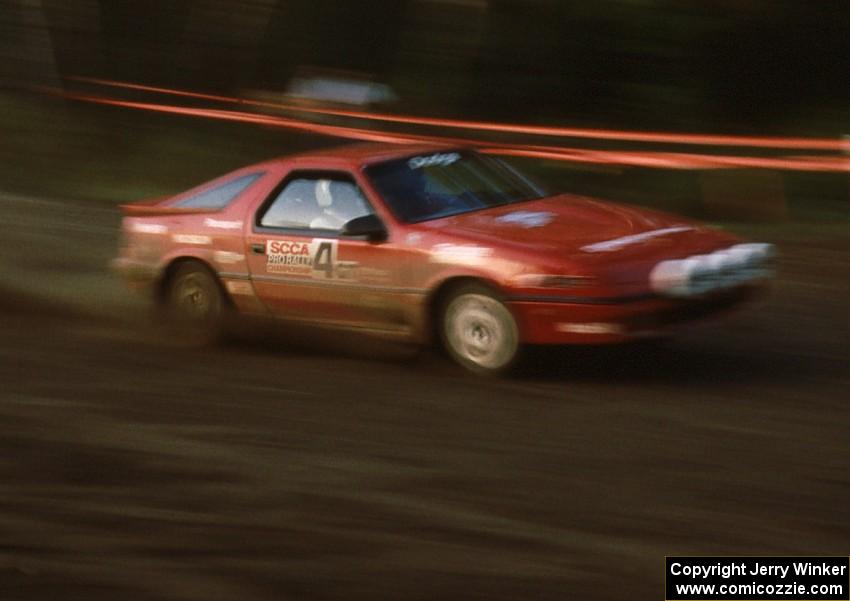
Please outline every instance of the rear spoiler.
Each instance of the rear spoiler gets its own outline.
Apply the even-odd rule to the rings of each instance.
[[[126,216],[137,216],[141,217],[173,215],[187,215],[217,213],[221,210],[217,208],[191,207],[184,207],[162,206],[160,203],[170,199],[171,197],[165,198],[158,198],[127,204],[118,205]]]

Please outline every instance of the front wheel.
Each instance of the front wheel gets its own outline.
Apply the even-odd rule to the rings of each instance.
[[[172,335],[176,336],[179,341],[193,345],[208,344],[220,340],[224,334],[227,311],[227,303],[223,292],[219,283],[209,269],[202,265],[194,262],[188,262],[178,267],[166,286],[164,308],[168,327]]]
[[[468,285],[457,290],[449,299],[442,314],[441,334],[444,346],[452,358],[460,365],[474,372],[487,375],[497,374],[508,370],[516,362],[520,349],[519,334],[515,319],[508,308],[486,287],[479,285]]]

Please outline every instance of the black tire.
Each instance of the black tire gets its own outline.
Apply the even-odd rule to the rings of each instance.
[[[498,375],[506,372],[515,366],[520,355],[521,347],[517,324],[510,310],[489,287],[479,284],[466,284],[453,291],[443,304],[440,319],[440,334],[444,349],[455,362],[468,370],[481,375]]]
[[[198,262],[192,261],[179,265],[166,284],[163,299],[163,312],[169,334],[175,338],[177,342],[194,346],[216,343],[223,339],[230,311],[228,303],[219,281],[209,268]]]

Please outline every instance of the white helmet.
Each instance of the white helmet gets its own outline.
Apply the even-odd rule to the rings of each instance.
[[[331,180],[325,179],[321,179],[316,182],[315,193],[316,200],[320,208],[325,209],[329,208],[333,203],[333,198],[331,192]]]

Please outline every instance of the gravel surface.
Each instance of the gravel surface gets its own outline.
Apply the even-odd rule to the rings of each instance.
[[[783,254],[783,270],[770,296],[726,320],[691,330],[666,346],[551,351],[513,380],[484,380],[463,374],[429,352],[412,359],[400,349],[350,337],[316,337],[278,329],[226,347],[200,350],[181,349],[150,329],[143,306],[110,278],[104,269],[116,246],[117,212],[106,206],[4,197],[0,221],[0,508],[0,600],[50,600],[514,599],[661,599],[664,555],[847,555],[850,538],[850,326],[847,307],[850,278],[847,240],[777,242]]]

